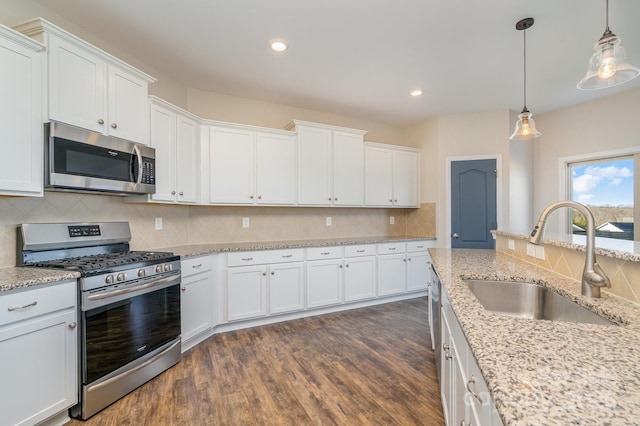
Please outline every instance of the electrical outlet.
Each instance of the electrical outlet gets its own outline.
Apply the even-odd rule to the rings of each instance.
[[[536,252],[535,251],[535,245],[530,243],[527,243],[526,250],[528,256],[535,257]]]
[[[515,244],[514,240],[510,239],[508,239],[508,249],[513,250],[515,250]]]
[[[545,258],[544,250],[544,246],[535,246],[535,256],[537,259],[544,260]]]
[[[326,226],[331,226],[332,224],[332,218],[330,217],[326,217]]]
[[[163,228],[163,221],[162,217],[156,217],[155,220],[155,230],[162,230]]]
[[[392,226],[393,225],[395,224],[395,218],[394,216],[390,216],[389,222]]]
[[[248,217],[243,217],[242,222],[242,227],[245,228],[249,228],[250,226],[250,218]]]

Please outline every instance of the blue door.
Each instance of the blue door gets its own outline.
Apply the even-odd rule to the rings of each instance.
[[[490,231],[497,228],[496,203],[496,160],[492,159],[481,160],[455,161],[451,163],[451,248],[492,249],[496,246]]]

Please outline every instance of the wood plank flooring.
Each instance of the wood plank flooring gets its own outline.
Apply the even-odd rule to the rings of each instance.
[[[429,334],[426,297],[215,335],[183,355],[180,363],[123,398],[85,422],[74,420],[67,424],[72,426],[117,425],[345,425],[440,425],[444,423],[434,360]]]

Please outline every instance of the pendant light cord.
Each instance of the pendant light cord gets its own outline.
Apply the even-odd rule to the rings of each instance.
[[[609,9],[608,4],[609,6],[609,0],[606,0],[606,28],[605,33],[608,32],[610,32],[609,25]]]
[[[526,103],[526,88],[527,84],[526,67],[526,29],[524,29],[523,32],[524,47],[523,52],[524,52],[523,69],[524,80],[523,91],[524,106],[523,111],[527,110]]]

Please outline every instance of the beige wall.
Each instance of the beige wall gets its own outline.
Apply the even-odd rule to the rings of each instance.
[[[365,140],[398,145],[404,145],[404,133],[402,128],[382,123],[359,119],[284,105],[193,89],[188,89],[188,110],[202,118],[274,128],[283,129],[291,120],[295,119],[345,127],[366,130]]]
[[[640,146],[640,134],[638,130],[638,117],[640,113],[640,88],[570,107],[536,116],[536,125],[542,136],[534,142],[534,210],[536,217],[547,205],[560,199],[559,158]],[[552,215],[548,228],[558,231],[559,215]]]

